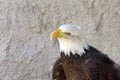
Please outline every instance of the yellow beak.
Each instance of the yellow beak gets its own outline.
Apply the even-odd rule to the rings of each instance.
[[[62,37],[62,33],[61,29],[56,29],[58,30],[53,31],[50,36],[51,41],[53,38],[61,38]]]

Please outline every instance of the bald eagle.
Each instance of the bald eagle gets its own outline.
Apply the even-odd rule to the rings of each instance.
[[[51,39],[56,38],[58,39],[60,47],[60,53],[61,57],[56,61],[53,67],[53,69],[52,76],[53,80],[120,80],[120,66],[117,64],[112,60],[105,54],[104,54],[95,48],[91,46],[87,43],[86,39],[83,35],[81,30],[80,27],[74,26],[76,25],[68,24],[64,24],[66,25],[61,25],[57,30],[53,31],[50,37]]]

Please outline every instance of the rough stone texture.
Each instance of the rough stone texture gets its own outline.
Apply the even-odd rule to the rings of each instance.
[[[107,54],[114,60],[118,63],[120,64],[120,10],[120,0],[0,0],[0,80],[50,80],[51,78],[51,70],[53,65],[55,61],[59,56],[59,49],[57,41],[58,40],[52,41],[49,40],[49,36],[51,32],[62,24],[69,23],[74,24],[79,26],[83,29],[84,33],[88,40],[89,44],[90,44]]]

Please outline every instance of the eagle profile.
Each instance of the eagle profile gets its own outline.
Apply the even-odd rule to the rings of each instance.
[[[120,80],[120,66],[117,64],[106,55],[101,52],[88,44],[85,38],[82,33],[81,29],[78,27],[74,25],[70,24],[66,24],[61,26],[57,29],[58,30],[53,31],[50,37],[51,39],[56,38],[58,39],[60,47],[60,53],[61,57],[55,62],[53,69],[52,76],[53,80]]]

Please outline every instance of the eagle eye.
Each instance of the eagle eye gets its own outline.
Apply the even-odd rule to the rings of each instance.
[[[65,32],[66,35],[70,36],[72,34],[69,32]]]

